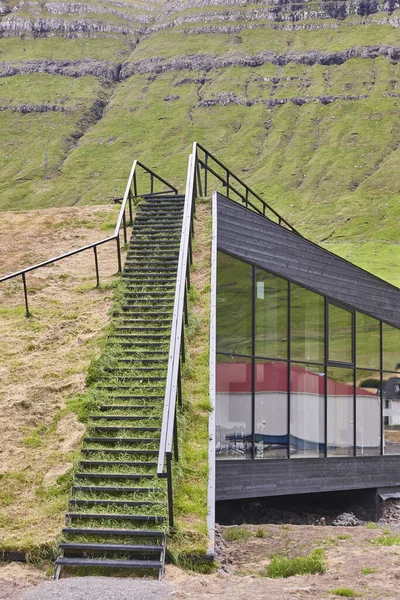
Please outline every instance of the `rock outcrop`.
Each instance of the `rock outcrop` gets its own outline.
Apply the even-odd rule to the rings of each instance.
[[[107,61],[83,59],[74,61],[48,60],[41,61],[37,60],[14,62],[0,62],[0,77],[7,77],[15,75],[28,75],[34,73],[44,73],[61,75],[73,77],[79,77],[92,75],[115,81],[119,80],[120,65]]]
[[[274,52],[261,52],[252,56],[237,54],[219,57],[212,55],[201,54],[188,56],[181,56],[171,59],[155,58],[123,63],[120,76],[123,80],[135,74],[142,73],[160,73],[168,71],[193,70],[200,71],[207,71],[235,66],[246,67],[256,67],[269,63],[279,66],[284,66],[290,63],[295,63],[310,66],[318,64],[323,65],[340,65],[353,58],[374,59],[380,56],[384,56],[394,61],[399,60],[400,56],[400,47],[386,46],[367,46],[369,47],[353,48],[339,52],[322,52],[318,51],[298,52],[289,52],[281,55]]]

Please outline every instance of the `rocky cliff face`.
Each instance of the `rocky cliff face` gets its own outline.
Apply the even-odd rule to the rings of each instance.
[[[127,166],[134,154],[166,174],[170,171],[179,183],[183,181],[187,150],[195,137],[223,156],[235,170],[245,169],[246,180],[268,195],[269,200],[305,232],[312,222],[325,234],[330,204],[338,208],[338,223],[332,224],[331,242],[342,231],[357,238],[369,224],[371,197],[382,221],[396,214],[394,194],[400,144],[400,4],[393,0],[313,0],[290,2],[279,0],[160,0],[156,1],[90,0],[67,2],[28,0],[0,0],[0,126],[17,139],[0,161],[0,206],[30,201],[42,204],[104,201],[123,192]],[[55,157],[45,187],[38,176],[44,148],[52,145]],[[97,98],[105,85],[107,92],[97,111]],[[28,151],[31,171],[26,176]]]

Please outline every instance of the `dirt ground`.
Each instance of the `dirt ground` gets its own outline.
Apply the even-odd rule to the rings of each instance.
[[[382,527],[371,529],[367,526],[352,527],[263,525],[264,538],[255,536],[261,526],[245,526],[252,533],[247,541],[227,542],[227,551],[230,562],[229,573],[221,571],[207,576],[186,571],[174,566],[166,566],[166,579],[173,588],[171,598],[183,600],[209,600],[215,598],[234,600],[253,600],[324,599],[335,598],[331,591],[341,587],[349,588],[362,599],[369,600],[376,599],[396,600],[400,598],[399,582],[400,546],[383,546],[372,542],[388,530]],[[307,553],[317,547],[325,549],[328,565],[326,573],[322,575],[312,575],[296,576],[285,579],[270,579],[259,575],[275,552],[290,556]],[[32,566],[13,563],[0,565],[0,600],[16,599],[20,592],[43,581],[48,577],[45,572]],[[365,568],[373,571],[364,575]]]
[[[84,390],[88,365],[100,352],[99,341],[109,321],[117,263],[115,243],[100,247],[98,253],[101,287],[97,290],[93,250],[83,253],[27,274],[27,284],[32,317],[26,319],[21,278],[0,284],[0,549],[31,548],[53,540],[63,521],[61,506],[64,500],[53,493],[57,478],[68,471],[84,430],[74,413],[60,414],[68,400]],[[0,213],[0,276],[107,237],[113,233],[119,206],[97,206]]]

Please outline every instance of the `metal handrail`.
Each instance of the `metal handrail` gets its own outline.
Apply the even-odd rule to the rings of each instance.
[[[289,228],[292,232],[297,233],[295,229],[257,194],[228,169],[223,163],[209,152],[199,143],[195,142],[189,158],[186,185],[184,212],[182,227],[172,323],[162,422],[157,469],[158,477],[167,477],[169,523],[170,529],[174,529],[172,454],[178,461],[177,402],[182,407],[181,378],[181,361],[185,362],[184,331],[184,316],[186,324],[188,320],[186,291],[190,286],[190,265],[192,261],[192,246],[191,241],[194,230],[195,200],[198,195],[202,196],[203,188],[200,168],[204,167],[204,191],[207,196],[208,174],[212,175],[226,187],[228,199],[231,192],[237,195],[247,207],[270,220],[269,212],[278,221],[279,225]],[[215,170],[215,165],[223,169],[224,176]],[[213,220],[215,219],[216,205],[214,198],[213,209]],[[244,188],[243,193],[237,189],[238,184]],[[201,151],[204,156],[200,156]],[[258,207],[255,202],[259,203]]]
[[[274,216],[278,224],[287,228],[294,233],[300,235],[298,231],[283,217],[262,198],[259,194],[254,191],[218,159],[203,146],[198,142],[194,144],[193,151],[196,157],[196,161],[201,168],[205,170],[204,179],[204,195],[207,196],[208,184],[208,172],[219,180],[227,189],[227,197],[230,198],[230,192],[235,194],[247,208],[249,208],[268,219],[275,222]],[[197,184],[201,192],[202,186],[200,174],[200,170],[196,164],[196,170]],[[221,175],[209,164],[210,160],[224,170],[225,175]],[[232,179],[244,189],[244,193],[240,191],[230,183]],[[261,204],[261,210],[254,202],[254,200]],[[204,154],[204,158],[199,156],[199,150]]]
[[[139,167],[150,175],[150,194],[154,194],[154,179],[166,185],[169,189],[164,192],[155,192],[155,194],[178,194],[178,190],[163,178],[140,162],[135,160],[132,165],[121,207],[113,235],[79,248],[28,267],[0,278],[0,283],[21,276],[22,278],[26,312],[26,317],[30,316],[28,300],[28,292],[26,282],[26,274],[30,272],[93,248],[96,273],[96,284],[98,288],[100,282],[99,273],[97,251],[97,247],[110,242],[116,239],[117,245],[118,271],[122,272],[122,263],[120,241],[120,232],[122,226],[124,237],[124,243],[127,244],[127,229],[128,225],[126,215],[126,206],[129,205],[129,225],[133,225],[133,217],[132,202],[133,198],[138,196],[137,167]]]

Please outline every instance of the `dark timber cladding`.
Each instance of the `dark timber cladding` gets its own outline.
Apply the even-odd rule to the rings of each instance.
[[[216,500],[224,500],[322,492],[374,488],[391,486],[395,487],[400,485],[400,456],[376,456],[374,457],[343,457],[322,459],[262,460],[257,461],[247,460],[216,461]]]
[[[400,290],[311,242],[264,218],[219,194],[218,195],[217,241],[219,249],[322,294],[334,300],[346,303],[370,315],[400,328]]]

